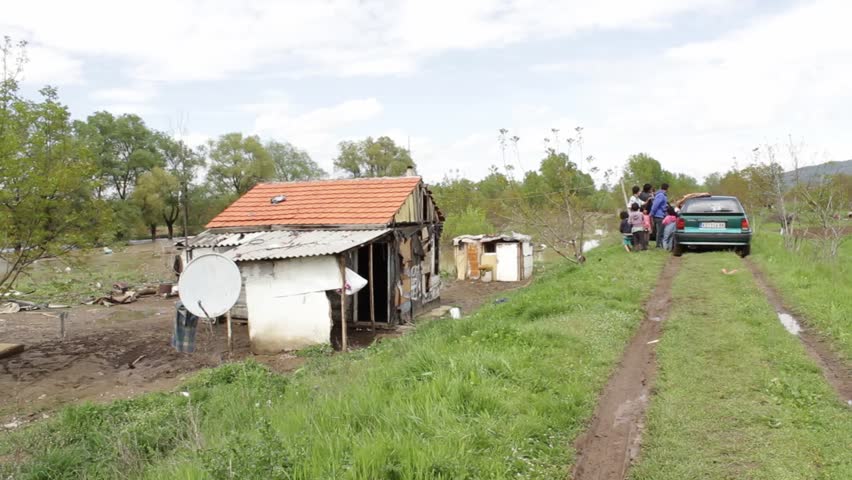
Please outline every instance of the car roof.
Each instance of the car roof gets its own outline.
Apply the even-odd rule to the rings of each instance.
[[[710,195],[712,196],[697,197],[691,198],[686,201],[691,201],[696,200],[717,199],[731,199],[739,201],[737,197],[733,196],[717,195]]]

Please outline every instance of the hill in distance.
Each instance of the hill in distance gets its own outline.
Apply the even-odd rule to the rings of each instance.
[[[845,161],[834,161],[816,165],[802,167],[798,169],[799,181],[802,183],[806,183],[819,180],[822,176],[841,174],[852,175],[852,159]],[[785,172],[784,177],[785,181],[789,183],[794,183],[796,174],[794,170],[790,172]]]

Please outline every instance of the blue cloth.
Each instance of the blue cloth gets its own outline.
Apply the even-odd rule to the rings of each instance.
[[[672,250],[673,246],[673,242],[674,234],[676,230],[676,221],[668,224],[663,227],[663,247],[667,250]]]
[[[651,210],[650,215],[655,218],[664,218],[667,214],[667,210],[668,204],[666,191],[661,190],[656,193]]]
[[[171,344],[178,352],[185,352],[189,353],[194,352],[195,346],[195,338],[197,327],[198,317],[187,310],[180,300],[176,305],[176,315],[174,329],[174,333]]]

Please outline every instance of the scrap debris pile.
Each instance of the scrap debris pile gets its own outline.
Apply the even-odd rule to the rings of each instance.
[[[116,282],[108,294],[98,297],[93,297],[80,302],[86,305],[102,305],[107,307],[119,304],[127,304],[135,302],[140,298],[157,295],[167,299],[178,295],[177,286],[170,283],[163,283],[156,285],[144,285],[134,288],[124,282]],[[0,314],[12,313],[44,309],[56,309],[69,308],[69,305],[49,303],[39,303],[23,300],[6,298],[0,305]]]

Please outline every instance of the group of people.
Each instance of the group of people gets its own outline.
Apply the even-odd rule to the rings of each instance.
[[[648,250],[651,234],[655,234],[656,242],[656,248],[671,250],[677,222],[677,210],[668,202],[668,183],[662,183],[659,190],[655,190],[651,184],[646,183],[641,190],[639,186],[633,186],[632,195],[627,202],[627,211],[622,211],[620,215],[621,221],[620,230],[623,235],[623,242],[626,252]]]

